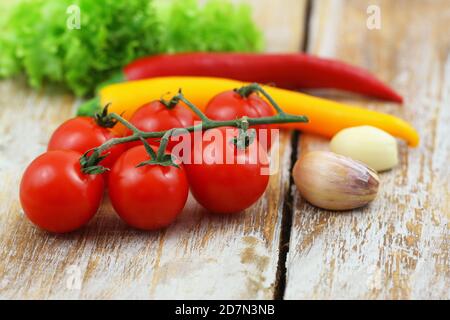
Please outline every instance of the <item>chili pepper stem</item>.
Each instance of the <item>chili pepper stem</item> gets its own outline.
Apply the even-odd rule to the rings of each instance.
[[[307,116],[301,116],[286,114],[266,92],[257,84],[252,84],[253,87],[264,95],[274,107],[277,111],[276,115],[270,117],[252,118],[244,117],[232,120],[219,121],[210,119],[199,109],[183,96],[181,91],[170,100],[173,101],[178,100],[185,103],[192,111],[198,115],[202,122],[196,125],[185,128],[173,128],[169,130],[154,132],[145,132],[140,130],[116,113],[112,113],[108,115],[111,120],[119,122],[133,132],[132,135],[124,137],[111,139],[100,146],[89,150],[83,155],[80,161],[84,173],[101,173],[99,169],[102,167],[97,164],[105,157],[100,155],[114,145],[140,140],[144,142],[147,138],[162,138],[155,158],[143,164],[177,165],[167,160],[165,153],[170,137],[187,132],[199,131],[228,126],[239,128],[245,131],[251,126],[257,125],[302,122],[308,122]]]

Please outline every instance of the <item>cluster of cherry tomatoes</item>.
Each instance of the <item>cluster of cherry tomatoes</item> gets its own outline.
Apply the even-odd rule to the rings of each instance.
[[[23,210],[33,223],[45,230],[58,233],[73,231],[85,225],[98,211],[105,190],[107,190],[112,204],[118,215],[128,224],[133,227],[146,230],[153,230],[162,228],[172,223],[184,208],[190,190],[198,202],[209,211],[222,214],[239,212],[247,208],[257,201],[264,192],[268,183],[268,175],[261,175],[261,168],[265,159],[260,158],[255,161],[248,159],[237,159],[231,164],[208,161],[206,152],[199,155],[203,161],[192,163],[178,163],[178,166],[148,165],[137,167],[140,163],[149,160],[149,154],[141,141],[115,145],[105,152],[107,156],[99,163],[110,170],[101,175],[84,173],[79,158],[87,151],[98,146],[119,135],[114,131],[101,125],[96,119],[88,117],[77,117],[64,122],[53,134],[48,145],[48,150],[33,161],[24,172],[20,187],[20,198]],[[137,110],[130,120],[133,125],[142,131],[153,132],[192,126],[197,119],[196,115],[184,106],[179,104],[170,108],[160,101],[153,101]],[[274,114],[271,106],[254,93],[247,96],[243,96],[234,91],[227,91],[217,95],[210,101],[205,110],[205,115],[214,120],[232,120],[244,116],[255,117],[266,117]],[[222,150],[224,155],[230,151],[236,157],[252,157],[249,153],[235,153],[236,146],[231,140],[202,141],[202,149],[192,145],[192,154],[214,144],[215,150]],[[148,139],[149,144],[158,145],[159,141]],[[171,141],[168,146],[169,153],[175,142]],[[208,129],[222,131],[231,127]],[[238,136],[238,129],[234,128],[233,135]],[[252,143],[258,143],[258,137]]]

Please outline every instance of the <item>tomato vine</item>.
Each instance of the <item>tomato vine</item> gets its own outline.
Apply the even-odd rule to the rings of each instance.
[[[170,155],[166,154],[167,144],[171,136],[179,135],[188,132],[200,131],[227,126],[239,128],[240,132],[237,146],[247,146],[252,137],[249,127],[257,125],[308,122],[308,118],[304,116],[293,115],[285,113],[282,109],[266,91],[257,82],[235,90],[245,95],[249,92],[258,92],[262,94],[276,110],[276,114],[270,117],[250,118],[245,116],[234,120],[224,120],[222,121],[209,119],[201,110],[185,98],[181,90],[169,101],[160,100],[168,106],[176,105],[180,101],[186,104],[202,121],[198,124],[184,128],[173,128],[169,130],[153,132],[147,132],[140,130],[121,116],[115,113],[106,114],[105,110],[101,117],[106,121],[112,123],[119,122],[133,133],[125,137],[117,137],[109,140],[96,148],[91,149],[84,153],[80,160],[83,172],[89,174],[99,174],[109,170],[98,164],[108,155],[104,152],[115,145],[140,140],[143,142],[151,159],[140,164],[141,165],[149,165],[178,166],[172,160]],[[145,140],[149,138],[160,138],[160,145],[156,153]],[[239,140],[244,142],[240,143]]]

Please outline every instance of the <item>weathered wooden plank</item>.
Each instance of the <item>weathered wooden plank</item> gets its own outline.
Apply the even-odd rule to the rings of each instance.
[[[271,178],[270,186],[262,199],[244,214],[231,217],[220,217],[208,215],[192,199],[179,220],[165,231],[149,233],[136,231],[126,227],[116,216],[107,200],[100,211],[87,227],[77,232],[63,236],[51,235],[34,228],[23,216],[18,199],[18,185],[22,171],[33,158],[45,150],[48,138],[57,125],[73,114],[74,102],[73,97],[50,90],[34,92],[17,81],[2,81],[0,88],[0,298],[61,298],[65,299],[88,298],[259,298],[273,298],[278,255],[281,212],[289,178],[290,134],[282,134],[281,147],[280,172]],[[278,14],[283,15],[283,24],[271,18],[259,21],[268,35],[274,29],[297,36],[280,38],[268,36],[268,40],[275,39],[278,50],[296,50],[300,45],[300,24],[306,1],[284,0],[284,6],[277,7]],[[253,1],[256,18],[275,14],[275,8],[268,1]],[[269,48],[274,48],[269,41]]]
[[[264,38],[266,45],[266,51],[271,52],[295,52],[300,50],[304,33],[304,25],[306,10],[306,0],[280,0],[276,1],[244,0],[232,0],[236,3],[243,2],[251,5],[254,18],[257,24],[264,32]]]
[[[287,265],[286,299],[322,298],[329,299],[425,299],[450,299],[450,236],[448,223],[450,216],[449,194],[450,180],[448,161],[450,157],[449,129],[450,117],[450,39],[448,31],[450,8],[448,1],[368,1],[364,0],[313,2],[309,50],[313,53],[342,59],[369,69],[399,90],[407,98],[403,106],[343,96],[342,100],[362,104],[375,109],[390,112],[411,121],[420,132],[422,140],[419,149],[410,149],[400,144],[400,165],[392,171],[380,174],[382,183],[378,197],[369,207],[345,213],[333,213],[314,208],[301,199],[295,191],[294,216]],[[299,144],[299,154],[311,149],[328,149],[328,141],[308,135],[302,135]],[[381,10],[381,29],[370,30],[366,27],[367,7],[376,4]]]

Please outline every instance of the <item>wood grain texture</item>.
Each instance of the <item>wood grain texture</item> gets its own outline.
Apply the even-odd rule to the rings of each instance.
[[[344,213],[328,212],[314,208],[302,200],[295,189],[294,214],[287,265],[286,299],[450,299],[450,207],[449,200],[450,178],[448,161],[450,157],[450,47],[448,24],[450,17],[450,1],[368,1],[364,0],[334,1],[313,1],[309,48],[310,52],[324,56],[335,57],[367,68],[400,91],[406,97],[404,106],[378,102],[342,95],[341,100],[360,104],[397,115],[412,122],[419,131],[422,139],[418,149],[410,149],[400,143],[400,164],[396,169],[381,174],[381,188],[377,199],[366,208]],[[309,135],[302,135],[298,147],[300,155],[312,149],[328,149],[328,141]],[[377,4],[381,10],[381,30],[366,29],[367,6]]]
[[[306,12],[306,0],[279,0],[275,1],[247,0],[232,0],[236,3],[246,3],[251,5],[254,19],[259,27],[264,31],[264,38],[266,46],[266,51],[271,52],[296,52],[301,49],[302,41],[304,34],[304,24]]]
[[[61,122],[72,116],[77,103],[71,96],[49,88],[38,92],[30,90],[20,80],[0,81],[0,298],[9,299],[67,299],[134,298],[138,299],[159,298],[197,298],[208,299],[245,298],[268,299],[273,298],[277,266],[281,216],[285,194],[288,190],[290,158],[290,133],[282,134],[280,147],[281,153],[279,173],[273,176],[264,197],[253,207],[243,214],[231,217],[220,217],[208,215],[192,199],[177,222],[165,231],[148,233],[133,230],[125,226],[114,213],[108,200],[104,202],[99,212],[87,227],[77,232],[61,236],[45,233],[32,226],[23,215],[18,199],[18,187],[21,174],[28,163],[45,149],[51,133]],[[276,38],[276,44],[270,44],[273,37],[268,36],[269,48],[274,46],[280,50],[292,50],[300,46],[300,30],[294,30],[302,24],[300,18],[304,11],[305,1],[285,1],[286,6],[280,6],[278,13],[284,17],[282,26],[274,19],[259,21],[266,33],[276,28],[287,34],[295,31],[295,37]],[[271,16],[271,1],[252,1],[258,16]]]

